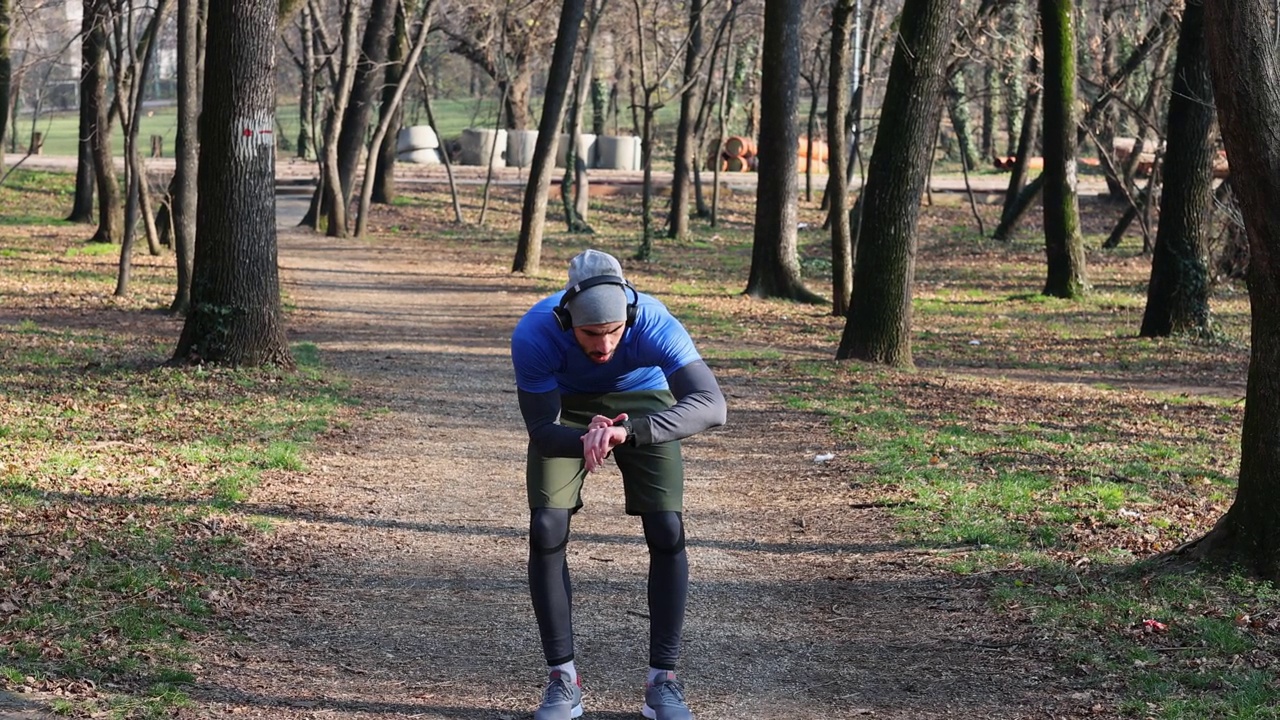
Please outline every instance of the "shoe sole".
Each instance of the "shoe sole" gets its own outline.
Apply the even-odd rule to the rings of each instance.
[[[570,718],[577,718],[581,717],[584,713],[583,705],[580,703],[570,710]]]
[[[641,715],[648,720],[656,720],[657,715],[655,710],[645,703],[642,708]],[[691,713],[690,718],[694,717]]]

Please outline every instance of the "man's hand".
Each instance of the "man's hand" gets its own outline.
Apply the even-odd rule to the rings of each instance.
[[[582,439],[586,472],[591,472],[602,465],[614,447],[626,441],[626,431],[620,427],[614,425],[628,418],[627,413],[622,413],[612,419],[602,415],[595,415],[589,424],[587,433],[583,435]]]

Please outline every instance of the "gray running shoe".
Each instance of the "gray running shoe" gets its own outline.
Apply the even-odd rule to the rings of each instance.
[[[677,680],[674,672],[667,671],[657,676],[652,683],[647,683],[645,690],[645,703],[641,714],[650,720],[695,720],[685,700],[683,685]]]
[[[534,720],[569,720],[580,717],[583,713],[582,699],[583,695],[579,682],[572,681],[567,674],[557,670],[550,673],[541,704],[534,714]]]

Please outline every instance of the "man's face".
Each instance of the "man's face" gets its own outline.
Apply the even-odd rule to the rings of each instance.
[[[604,364],[611,360],[622,337],[625,327],[625,321],[575,327],[573,330],[576,341],[586,355],[594,362],[598,364]]]

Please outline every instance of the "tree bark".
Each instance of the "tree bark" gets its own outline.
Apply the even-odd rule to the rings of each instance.
[[[1045,60],[1044,117],[1044,215],[1047,274],[1043,295],[1064,298],[1079,298],[1088,291],[1083,238],[1080,229],[1077,184],[1077,130],[1075,104],[1077,76],[1076,68],[1074,2],[1070,0],[1039,0]]]
[[[699,84],[694,76],[698,71],[699,59],[703,51],[703,0],[689,0],[689,37],[685,54],[683,74],[684,90],[681,94],[680,111],[677,127],[674,166],[671,188],[671,212],[668,231],[668,238],[677,239],[687,236],[689,227],[689,204],[691,179],[695,162],[694,131],[696,109],[699,103]]]
[[[161,253],[150,198],[150,189],[144,161],[138,147],[138,140],[147,80],[159,35],[172,5],[172,0],[159,0],[156,5],[136,49],[128,59],[126,74],[132,78],[131,83],[117,83],[117,114],[122,120],[122,129],[125,133],[125,157],[128,192],[125,208],[125,221],[115,296],[127,296],[132,268],[132,249],[136,234],[136,227],[139,213],[143,219],[150,252],[154,256]],[[120,50],[121,64],[125,64],[125,49]],[[122,86],[126,86],[128,92],[121,98]]]
[[[755,298],[782,298],[825,304],[824,298],[805,287],[801,278],[797,248],[798,184],[798,131],[796,125],[800,63],[803,0],[765,0],[760,91],[760,129],[758,145],[758,183],[752,258],[746,294]]]
[[[1147,303],[1139,334],[1145,337],[1165,336],[1175,333],[1207,334],[1211,330],[1209,303],[1210,287],[1207,246],[1212,215],[1212,184],[1214,127],[1216,119],[1208,58],[1204,43],[1203,0],[1189,0],[1184,11],[1168,112],[1167,153],[1165,158],[1159,226],[1155,240]]]
[[[112,156],[110,108],[106,98],[107,74],[108,30],[111,24],[111,0],[90,0],[84,11],[84,35],[82,41],[82,61],[89,70],[83,75],[81,101],[88,106],[93,122],[87,132],[94,168],[95,182],[98,192],[98,227],[90,242],[117,243],[121,238],[123,226],[122,211]]]
[[[301,159],[312,160],[316,155],[314,139],[316,135],[314,120],[316,101],[316,59],[314,31],[313,27],[314,17],[309,6],[303,6],[299,26],[300,43],[303,55],[299,69],[301,77],[299,100],[299,132],[296,143],[296,156]]]
[[[5,138],[8,125],[11,89],[12,68],[11,51],[11,0],[0,0],[0,142]],[[4,176],[4,150],[0,146],[0,177]]]
[[[832,270],[832,314],[840,318],[847,314],[851,297],[853,276],[852,241],[848,208],[848,169],[849,155],[847,121],[850,110],[849,82],[851,73],[850,50],[850,39],[853,29],[856,0],[837,0],[832,8],[831,35],[829,59],[829,78],[827,97],[827,131],[830,153],[827,195],[830,199],[828,214],[831,236]]]
[[[358,215],[355,233],[357,237],[365,237],[370,209],[373,200],[374,190],[379,178],[381,154],[377,149],[384,147],[392,128],[397,125],[404,94],[412,77],[407,71],[399,75],[389,97],[384,99],[381,115],[369,146],[370,150],[363,176],[358,206]],[[421,14],[414,19],[412,46],[407,50],[409,56],[402,62],[405,68],[416,66],[426,41],[435,0],[423,0]]]
[[[1042,181],[1037,183],[1034,196],[1023,196],[1028,189],[1026,180],[1030,154],[1034,146],[1042,108],[1040,65],[1036,55],[1039,44],[1038,32],[1027,61],[1028,88],[1024,94],[1025,100],[1019,132],[1014,165],[1011,171],[999,225],[993,235],[994,240],[1010,241],[1014,229],[1034,197],[1042,187]]]
[[[520,235],[512,268],[512,272],[536,273],[539,268],[547,202],[558,134],[563,117],[577,44],[579,30],[585,11],[585,0],[565,0],[562,7],[536,142],[522,208]]]
[[[199,13],[198,0],[178,0],[177,32],[178,36],[177,123],[172,211],[177,279],[175,295],[170,307],[172,313],[184,315],[189,311],[196,230],[198,138],[199,101],[198,74],[199,69],[198,38]]]
[[[174,363],[214,363],[232,366],[292,365],[283,319],[278,272],[274,185],[274,152],[276,8],[275,0],[221,0],[210,4],[207,25],[209,36],[220,40],[208,47],[207,66],[218,70],[207,75],[201,131],[198,186],[201,199],[197,211],[197,236],[191,304],[173,359]]]
[[[911,340],[912,298],[920,203],[943,108],[943,93],[946,83],[945,68],[957,22],[959,0],[906,0],[881,112],[880,126],[871,157],[866,184],[860,197],[861,218],[851,304],[836,358],[855,359],[903,367],[912,367]]]
[[[1271,33],[1272,20],[1262,0],[1240,0],[1236,2],[1210,2],[1205,4],[1205,27],[1219,121],[1231,167],[1232,183],[1243,213],[1251,252],[1248,283],[1251,305],[1251,353],[1242,434],[1239,479],[1235,501],[1216,527],[1198,544],[1201,553],[1240,562],[1258,574],[1273,581],[1280,580],[1280,476],[1275,469],[1280,466],[1280,202],[1280,141],[1273,131],[1280,126],[1280,60]]]
[[[405,57],[410,50],[407,9],[404,2],[397,2],[394,23],[394,34],[388,47],[384,81],[382,92],[379,119],[390,116],[390,121],[380,143],[370,146],[369,152],[378,154],[371,202],[381,204],[391,204],[396,196],[395,174],[397,155],[398,137],[404,115],[402,98],[396,98],[396,89],[403,75],[412,77]],[[429,0],[417,0],[424,3]]]
[[[589,193],[588,158],[581,157],[578,152],[581,142],[583,114],[591,92],[594,65],[595,41],[607,0],[593,0],[588,14],[586,34],[578,72],[574,85],[574,94],[567,132],[569,143],[565,155],[565,170],[561,187],[567,232],[593,232],[588,223],[590,191]]]
[[[333,204],[329,209],[329,225],[326,235],[345,238],[350,230],[346,226],[354,178],[359,165],[373,111],[377,90],[384,77],[383,64],[386,60],[389,41],[393,29],[395,0],[373,0],[370,5],[354,77],[342,119],[337,149],[338,177],[341,184],[336,196],[344,205],[340,210]]]

